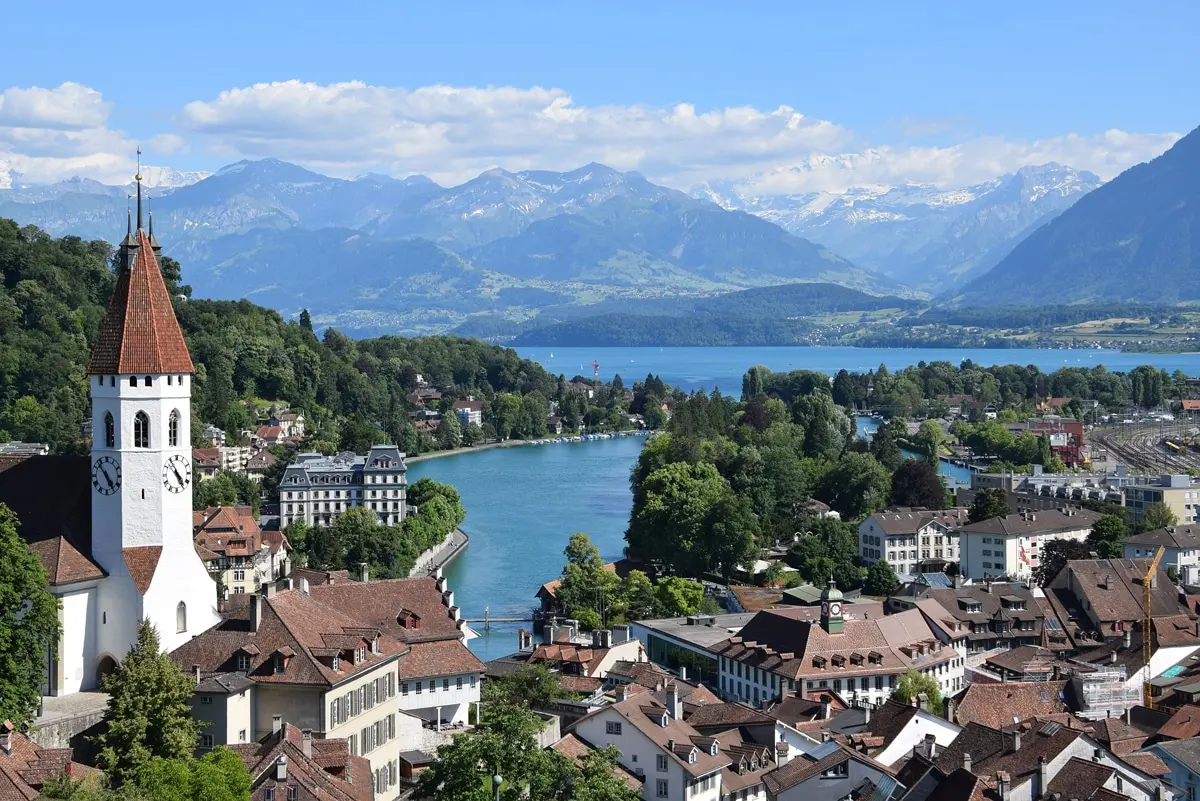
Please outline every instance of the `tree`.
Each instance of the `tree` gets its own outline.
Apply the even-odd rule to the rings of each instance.
[[[1032,579],[1037,585],[1044,587],[1049,585],[1070,560],[1085,559],[1092,558],[1094,552],[1090,543],[1067,539],[1052,539],[1042,543],[1039,565],[1032,570]]]
[[[645,558],[659,560],[669,567],[689,575],[700,575],[718,566],[712,554],[709,534],[713,508],[720,502],[728,499],[732,491],[728,483],[712,464],[675,462],[651,472],[635,491],[633,511],[626,537],[631,547]]]
[[[477,423],[472,422],[463,430],[462,437],[462,443],[464,446],[471,447],[481,444],[484,439],[484,433],[482,427]]]
[[[585,755],[572,782],[570,801],[638,801],[642,794],[628,786],[625,777],[625,771],[619,767],[618,759],[621,753],[613,747],[609,746],[602,749],[594,749]]]
[[[456,414],[450,413],[444,415],[437,429],[437,436],[440,447],[447,450],[452,450],[461,446],[463,438],[461,424]]]
[[[59,638],[58,601],[49,591],[46,576],[39,557],[17,534],[18,519],[7,506],[0,504],[0,720],[7,719],[20,727],[33,719],[41,697],[40,688],[45,672],[45,658]]]
[[[890,564],[885,560],[879,560],[869,567],[863,590],[866,594],[883,597],[889,596],[897,590],[900,585],[899,579]]]
[[[1176,514],[1162,502],[1155,502],[1146,508],[1139,523],[1139,528],[1143,531],[1149,531],[1161,529],[1176,525],[1178,521]]]
[[[946,489],[938,473],[935,462],[911,459],[906,461],[892,474],[892,503],[897,506],[924,507],[931,509],[940,509],[945,507]]]
[[[191,799],[195,801],[241,801],[250,797],[251,777],[242,760],[230,750],[218,746],[199,759],[167,759],[154,756],[137,772],[135,787],[154,801],[173,799]]]
[[[1011,513],[1008,503],[1006,491],[1001,488],[978,490],[973,501],[968,513],[969,522],[977,522],[990,519],[999,516],[1005,516]]]
[[[562,578],[556,593],[557,602],[569,617],[579,618],[587,611],[594,611],[602,626],[609,606],[618,600],[620,579],[606,568],[600,553],[586,533],[578,532],[572,535],[564,552],[567,560],[562,572]]]
[[[894,433],[890,425],[881,425],[875,432],[872,438],[870,446],[870,453],[887,469],[894,472],[906,459],[896,441]]]
[[[667,576],[659,580],[655,588],[660,613],[667,617],[681,617],[698,614],[704,599],[704,586],[698,582],[685,579],[674,576]]]
[[[1123,554],[1123,541],[1126,535],[1124,521],[1119,515],[1107,514],[1100,517],[1093,526],[1087,540],[1088,544],[1102,558],[1120,558]]]
[[[639,570],[631,570],[622,581],[620,592],[621,603],[629,620],[640,620],[658,617],[658,601],[653,585],[646,574]]]
[[[200,723],[194,719],[189,702],[194,692],[194,680],[177,667],[167,654],[161,652],[159,638],[152,624],[144,621],[139,627],[137,640],[115,671],[103,678],[102,687],[110,696],[104,716],[106,730],[95,738],[99,746],[98,763],[118,786],[135,779],[139,772],[152,758],[183,759],[190,757],[197,745]]]
[[[300,313],[299,318],[299,324],[301,328],[312,333],[313,327],[311,317],[308,308],[303,308]]]
[[[939,423],[934,420],[926,420],[921,423],[915,439],[915,443],[926,458],[935,463],[939,460],[939,456],[942,445],[945,440],[945,435]]]
[[[928,698],[928,709],[935,710],[941,709],[941,698],[939,685],[935,676],[929,675],[910,669],[903,674],[898,681],[890,697],[906,705],[910,705],[914,699],[923,694]]]
[[[890,497],[891,487],[891,475],[871,454],[845,453],[823,477],[817,492],[818,497],[839,513],[845,520],[856,520],[886,506]]]
[[[557,676],[543,664],[528,664],[505,676],[488,680],[483,683],[483,702],[487,704],[502,703],[529,707],[548,706],[557,698],[561,698],[565,695],[561,690]]]

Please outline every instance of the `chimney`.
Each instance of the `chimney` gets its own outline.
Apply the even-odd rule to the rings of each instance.
[[[282,726],[282,717],[279,713],[272,716],[272,733],[280,733]]]
[[[1093,754],[1092,761],[1096,763],[1100,763],[1102,759],[1102,749],[1098,748],[1093,749]]]
[[[831,715],[831,705],[827,697],[823,697],[820,705],[821,719],[828,720]]]
[[[196,684],[199,684],[201,680],[201,666],[195,663],[192,668]]]
[[[1117,652],[1114,650],[1110,655],[1110,661],[1112,664],[1116,664],[1117,660]]]
[[[1038,786],[1037,790],[1044,795],[1048,792],[1049,779],[1048,774],[1048,769],[1046,759],[1044,755],[1039,755],[1038,760]]]
[[[668,714],[672,719],[682,720],[682,711],[678,689],[678,687],[673,681],[667,691],[666,698],[666,705]]]
[[[1112,574],[1107,574],[1105,578],[1105,582],[1104,582],[1106,590],[1112,590]]]
[[[1015,752],[1019,751],[1021,747],[1021,734],[1019,730],[1013,732],[1013,743],[1012,750]]]
[[[300,580],[300,589],[305,595],[310,594],[310,585],[308,579],[302,577]]]
[[[687,680],[687,670],[686,666],[681,665],[679,669],[679,678],[686,682]]]
[[[11,756],[13,751],[12,738],[14,726],[10,720],[4,720],[0,727],[0,750],[6,755]]]
[[[369,581],[369,565],[365,562],[359,563],[359,580],[364,583]]]
[[[790,746],[781,734],[780,740],[776,745],[776,765],[781,766],[787,764],[790,758]]]
[[[615,697],[617,702],[622,702],[628,699],[627,686],[622,684],[615,689]]]
[[[674,753],[676,742],[676,740],[672,738],[668,740],[668,750]]]
[[[284,579],[285,586],[288,591],[294,590],[293,578],[289,576]]]
[[[1123,645],[1126,650],[1131,649],[1131,628],[1126,628],[1124,632]]]
[[[872,705],[869,703],[864,703],[862,708],[864,715],[864,726],[869,724],[871,720],[872,714]]]
[[[936,752],[936,739],[935,735],[931,733],[927,733],[924,738],[923,745],[923,752],[926,757],[932,760]]]
[[[963,769],[968,772],[972,772],[972,758],[970,752],[964,752],[963,759]]]
[[[260,594],[266,597],[275,597],[277,590],[277,588],[274,582],[265,582],[260,589]]]
[[[281,754],[276,761],[275,766],[275,778],[277,782],[287,782],[287,759],[286,755]]]
[[[250,596],[250,627],[252,632],[258,632],[261,619],[261,598],[259,594],[255,593]]]
[[[956,703],[953,697],[947,697],[944,701],[944,716],[946,720],[952,723],[956,723]]]
[[[313,738],[311,729],[302,729],[302,750],[305,757],[310,759],[312,756],[312,742]]]
[[[996,775],[996,789],[1001,801],[1009,801],[1010,797],[1011,779],[1009,773],[1004,771],[998,771]]]

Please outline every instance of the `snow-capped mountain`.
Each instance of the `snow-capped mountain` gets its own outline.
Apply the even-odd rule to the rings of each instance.
[[[154,189],[172,189],[191,185],[210,177],[213,173],[206,171],[180,171],[169,167],[143,166],[141,171],[143,187]]]
[[[728,209],[744,210],[771,221],[796,234],[819,243],[859,264],[894,278],[900,282],[938,294],[978,275],[998,262],[1018,242],[1103,182],[1094,174],[1053,163],[1024,167],[1015,173],[956,190],[917,184],[853,187],[844,192],[819,192],[785,195],[753,195],[733,183],[701,185],[693,190],[693,195],[711,200]]]
[[[0,190],[7,189],[11,189],[13,184],[13,172],[10,163],[4,159],[0,159]]]

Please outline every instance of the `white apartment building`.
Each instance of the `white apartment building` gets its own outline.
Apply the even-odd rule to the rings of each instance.
[[[392,445],[376,445],[364,456],[344,453],[329,457],[316,453],[299,454],[294,463],[287,467],[280,482],[280,517],[283,528],[299,519],[313,526],[330,526],[345,510],[361,506],[374,511],[381,525],[397,525],[407,514],[405,454]]]
[[[1128,559],[1135,558],[1153,558],[1161,546],[1165,550],[1161,564],[1164,568],[1174,567],[1178,576],[1179,583],[1193,585],[1200,582],[1200,526],[1173,526],[1168,528],[1145,532],[1126,539],[1124,543],[1124,557]]]
[[[897,508],[872,514],[859,524],[858,533],[860,558],[866,566],[883,559],[887,561],[902,581],[913,577],[922,572],[931,572],[922,566],[932,566],[930,570],[939,571],[947,563],[960,561],[959,542],[956,528],[967,519],[967,510],[963,508],[936,510]]]
[[[1022,580],[1031,578],[1032,570],[1040,565],[1040,549],[1048,541],[1059,539],[1085,540],[1100,515],[1092,510],[1068,508],[1061,510],[1048,510],[1012,514],[965,525],[959,528],[961,574],[972,579],[1007,577]]]

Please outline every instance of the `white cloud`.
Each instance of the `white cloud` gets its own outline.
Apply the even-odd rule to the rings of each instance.
[[[620,169],[645,169],[651,177],[663,180],[695,171],[706,172],[716,165],[742,165],[736,172],[744,176],[747,166],[800,157],[815,150],[841,147],[850,140],[848,132],[833,123],[807,117],[786,106],[767,111],[741,106],[702,112],[686,102],[671,107],[631,106],[579,106],[561,89],[499,87],[473,88],[433,86],[410,90],[352,82],[327,85],[291,81],[227,90],[213,100],[187,103],[178,121],[183,129],[204,136],[211,151],[225,158],[279,157],[347,174],[381,166],[395,173],[423,173],[443,182],[463,181],[490,167],[568,169],[596,160]]]
[[[9,88],[0,93],[0,163],[30,182],[50,182],[76,176],[83,176],[113,183],[126,183],[133,174],[136,144],[123,133],[108,127],[112,104],[104,100],[100,92],[78,83],[66,82],[55,88]],[[165,134],[152,138],[158,152],[174,152],[185,144],[177,134]]]
[[[174,127],[143,140],[145,151],[159,158],[199,149],[213,166],[243,158],[275,157],[339,176],[377,171],[400,175],[423,173],[446,185],[464,181],[495,165],[508,169],[572,169],[593,160],[645,174],[652,180],[685,189],[702,181],[732,181],[756,193],[839,191],[849,186],[917,182],[959,186],[986,180],[1024,165],[1056,161],[1110,178],[1127,167],[1158,155],[1178,138],[1177,134],[1110,131],[1096,135],[1067,134],[1033,142],[995,136],[970,138],[946,147],[916,147],[907,138],[960,127],[959,121],[900,120],[887,125],[897,138],[889,142],[868,143],[836,122],[809,117],[786,105],[764,110],[747,105],[705,110],[685,102],[669,106],[577,104],[564,89],[550,88],[428,86],[414,89],[349,82],[323,85],[292,80],[230,89],[211,99],[186,103],[175,116]],[[10,88],[0,93],[0,160],[32,181],[52,181],[80,174],[112,183],[125,183],[133,173],[135,141],[109,124],[112,107],[96,89],[66,82],[57,88]]]

